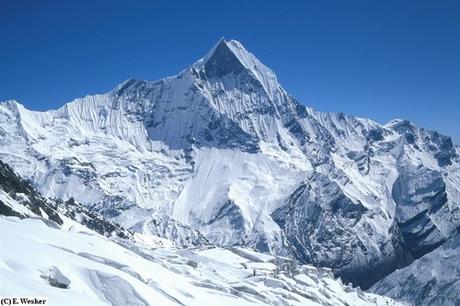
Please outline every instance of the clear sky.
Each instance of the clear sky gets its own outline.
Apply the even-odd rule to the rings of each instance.
[[[285,89],[303,103],[323,111],[340,111],[350,114],[368,117],[384,124],[392,118],[404,118],[453,137],[456,144],[460,143],[460,0],[409,1],[405,0],[266,1],[139,1],[45,1],[0,0],[0,100],[16,99],[30,109],[41,110],[56,108],[75,98],[90,94],[107,92],[125,79],[134,78],[153,80],[176,74],[203,56],[222,37],[239,40],[264,63],[275,71]]]

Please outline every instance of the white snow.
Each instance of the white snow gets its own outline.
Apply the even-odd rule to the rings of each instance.
[[[49,227],[39,219],[22,219],[0,216],[0,228],[2,248],[0,255],[0,271],[1,277],[0,296],[40,296],[47,297],[50,305],[190,305],[385,305],[397,305],[392,300],[370,294],[361,294],[354,289],[345,287],[333,279],[321,276],[314,267],[310,267],[307,274],[302,273],[297,276],[302,282],[280,275],[278,279],[273,277],[274,264],[267,262],[253,262],[229,250],[218,248],[181,250],[165,247],[154,250],[131,245],[134,252],[88,230],[84,232],[69,231]],[[48,279],[55,279],[68,285],[67,289],[51,286]],[[267,255],[260,255],[263,259],[268,259]],[[257,276],[252,276],[254,268]]]

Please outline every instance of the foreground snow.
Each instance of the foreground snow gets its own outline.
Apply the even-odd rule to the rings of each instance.
[[[292,279],[281,273],[274,278],[275,261],[274,257],[242,249],[233,250],[218,248],[179,250],[172,248],[153,248],[154,244],[135,247],[134,243],[125,241],[125,247],[95,233],[64,217],[62,228],[45,219],[8,217],[0,216],[1,248],[0,257],[0,271],[1,277],[0,296],[37,296],[48,297],[50,305],[255,305],[397,305],[392,300],[350,288],[333,279],[328,271],[306,266]],[[58,287],[50,281],[51,277],[68,285],[67,289]]]

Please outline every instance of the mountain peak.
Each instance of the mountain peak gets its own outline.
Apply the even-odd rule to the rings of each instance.
[[[279,87],[276,76],[273,71],[263,64],[238,41],[234,40],[227,40],[222,37],[200,62],[203,65],[205,74],[209,78],[218,78],[232,74],[237,75],[243,72],[248,72],[260,82],[270,96],[272,96],[274,92]]]
[[[222,45],[225,46],[227,46],[227,42],[223,36],[222,39],[221,37],[217,43],[216,42],[215,48],[216,48]]]
[[[243,65],[239,57],[235,54],[234,50],[230,47],[228,42],[223,38],[218,41],[218,42],[211,50],[205,58],[204,63],[205,72],[207,77],[210,78],[220,77],[231,74],[237,74],[245,70],[246,67]]]

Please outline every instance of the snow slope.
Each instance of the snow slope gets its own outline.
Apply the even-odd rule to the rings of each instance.
[[[219,248],[179,251],[175,249],[145,249],[136,253],[94,233],[76,226],[67,220],[67,230],[49,227],[40,219],[22,219],[1,216],[0,221],[0,231],[2,235],[2,244],[9,246],[0,252],[0,269],[2,277],[0,296],[47,296],[51,305],[269,305],[397,305],[391,299],[361,292],[346,286],[333,279],[331,274],[308,266],[301,267],[305,270],[292,278],[280,274],[277,278],[272,276],[275,265],[266,261],[254,262],[238,255],[229,250]],[[49,269],[57,269],[70,283],[67,289],[57,288],[51,285],[46,278]],[[252,277],[254,268],[257,274]]]
[[[221,40],[206,56],[175,76],[156,81],[128,80],[108,93],[77,99],[56,110],[41,112],[29,111],[13,100],[0,104],[0,158],[10,164],[22,176],[28,179],[47,197],[66,199],[72,197],[89,208],[135,232],[167,237],[184,246],[210,242],[222,246],[245,245],[269,253],[293,257],[305,263],[331,267],[335,274],[366,288],[394,270],[435,249],[453,235],[460,224],[459,194],[460,178],[459,149],[454,146],[450,138],[424,129],[404,120],[394,120],[386,125],[338,113],[322,113],[301,105],[282,88],[273,72],[259,61],[238,42]]]

